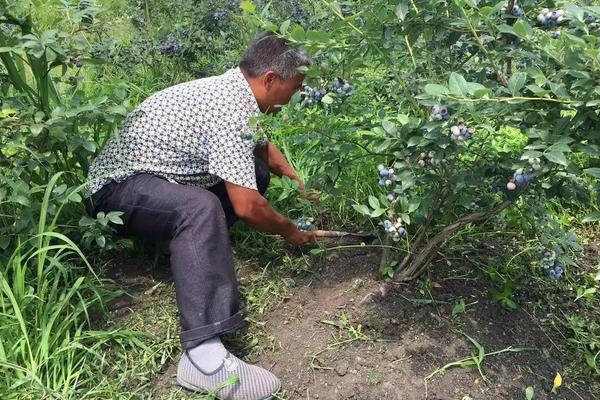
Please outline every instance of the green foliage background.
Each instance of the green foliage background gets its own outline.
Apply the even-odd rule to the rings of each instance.
[[[297,190],[289,180],[274,179],[269,198],[292,217],[313,216],[322,227],[377,230],[381,245],[391,248],[382,260],[382,273],[400,280],[424,269],[434,251],[460,245],[470,237],[491,232],[519,232],[520,240],[509,245],[520,248],[530,261],[488,273],[501,289],[492,296],[511,308],[514,283],[543,291],[560,283],[575,288],[589,302],[597,301],[598,277],[580,270],[576,258],[581,249],[573,230],[600,219],[597,194],[600,183],[598,106],[600,102],[600,31],[584,19],[590,16],[600,17],[600,7],[526,0],[520,4],[527,16],[520,19],[502,12],[503,2],[460,0],[310,2],[306,1],[228,2],[187,0],[114,0],[0,1],[0,371],[0,396],[22,398],[108,398],[126,384],[110,376],[106,353],[116,358],[149,350],[140,333],[106,329],[102,323],[107,301],[118,295],[92,267],[132,242],[112,236],[109,222],[120,223],[119,212],[88,219],[80,195],[90,161],[117,131],[127,112],[152,93],[175,83],[217,74],[235,66],[246,44],[261,30],[269,29],[310,50],[315,62],[307,72],[307,85],[328,89],[336,77],[348,79],[354,90],[348,98],[330,92],[319,104],[308,104],[300,93],[277,117],[265,117],[260,125],[283,150],[311,188],[324,192],[319,207],[296,200]],[[600,329],[590,313],[572,314],[567,320],[573,359],[581,362],[586,373],[597,377]],[[506,185],[518,168],[529,168],[530,157],[544,161],[531,185],[507,192]],[[568,22],[550,29],[537,26],[534,18],[543,6],[566,9]],[[401,182],[392,189],[399,200],[391,203],[377,181],[377,164],[393,167]],[[566,270],[562,283],[548,282],[539,257],[550,249]],[[409,231],[401,242],[391,242],[380,225],[384,219],[399,220]],[[461,121],[475,129],[475,138],[466,144],[451,140],[448,129]],[[442,103],[452,114],[448,121],[432,121],[431,108]],[[419,168],[418,161],[423,153],[434,153],[432,167]],[[242,242],[262,240],[243,229],[237,229]],[[462,221],[452,232],[445,228]],[[468,220],[479,213],[486,218]]]

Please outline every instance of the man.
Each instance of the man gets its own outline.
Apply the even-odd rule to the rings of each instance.
[[[262,33],[249,45],[238,67],[218,76],[195,80],[164,89],[148,98],[127,117],[118,137],[112,138],[91,166],[89,176],[90,213],[94,216],[100,211],[122,211],[124,224],[116,229],[123,234],[170,241],[171,266],[182,328],[180,338],[184,352],[179,363],[177,381],[183,387],[196,391],[215,390],[236,374],[238,381],[218,391],[220,399],[254,400],[271,398],[280,388],[280,382],[273,374],[259,367],[244,363],[226,350],[219,337],[236,330],[243,324],[228,229],[239,218],[256,229],[280,235],[292,245],[302,245],[313,241],[312,233],[299,231],[293,222],[276,212],[262,195],[268,186],[270,172],[297,180],[303,188],[301,179],[277,148],[263,138],[255,138],[256,129],[249,120],[260,113],[276,113],[301,86],[304,76],[297,69],[310,63],[304,50],[292,47],[288,42],[270,33]]]

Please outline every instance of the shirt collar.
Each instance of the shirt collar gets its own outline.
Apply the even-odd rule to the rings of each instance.
[[[239,99],[246,102],[252,111],[256,114],[260,113],[260,109],[248,82],[239,67],[227,70],[226,74],[230,76],[235,84],[239,87],[241,91],[245,94],[244,99]]]

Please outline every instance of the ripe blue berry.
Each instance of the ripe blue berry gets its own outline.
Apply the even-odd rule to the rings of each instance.
[[[520,174],[515,176],[515,181],[517,184],[518,185],[523,185],[525,183],[525,179],[524,175]]]

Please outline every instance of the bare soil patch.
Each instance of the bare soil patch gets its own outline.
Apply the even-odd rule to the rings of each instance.
[[[465,262],[434,266],[431,277],[434,286],[426,290],[417,282],[406,285],[385,285],[378,271],[378,253],[358,249],[332,254],[311,272],[300,278],[290,275],[286,298],[252,321],[272,341],[260,351],[237,351],[249,361],[271,370],[285,383],[281,399],[525,399],[525,387],[535,388],[535,399],[598,399],[587,383],[571,380],[565,362],[527,306],[536,299],[519,298],[522,309],[508,311],[490,297],[488,283]],[[142,318],[159,306],[172,317],[176,310],[167,268],[157,272],[137,261],[128,260],[128,270],[111,276],[132,295],[112,304],[117,318]],[[173,386],[178,356],[176,352],[148,387],[148,398],[184,398],[188,395]],[[523,347],[530,350],[503,353],[486,357],[481,366],[484,377],[474,368],[451,368],[426,380],[426,376],[448,363],[470,357],[478,352],[466,335],[480,343],[487,353]],[[261,269],[258,265],[240,263],[239,271],[242,282],[247,281]],[[164,336],[164,318],[152,311],[155,317],[149,319],[149,331]],[[564,384],[555,396],[549,392],[556,372],[563,373]],[[452,309],[462,298],[467,305],[465,312],[452,316]]]

